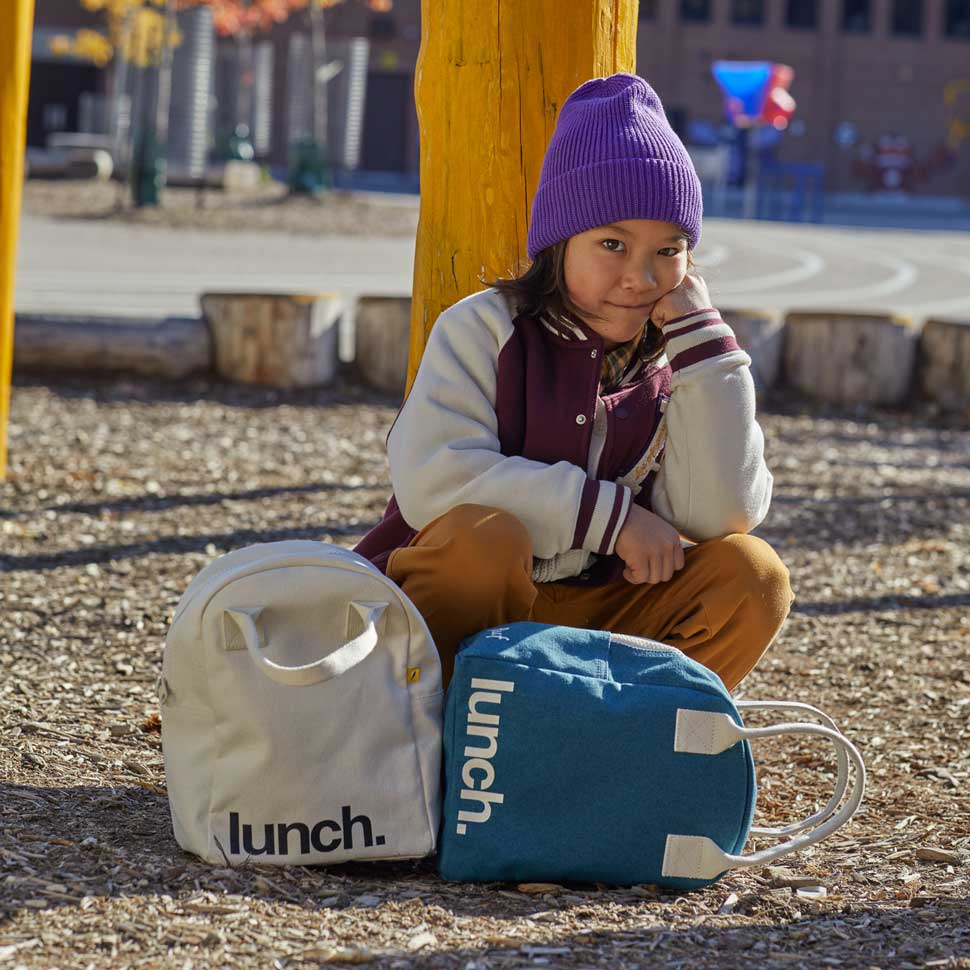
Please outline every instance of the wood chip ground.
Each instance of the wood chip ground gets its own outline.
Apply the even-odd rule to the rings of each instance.
[[[208,383],[34,380],[15,383],[10,428],[10,474],[0,496],[0,968],[23,969],[148,967],[300,970],[320,966],[503,968],[970,968],[970,431],[966,420],[926,411],[837,413],[771,400],[760,411],[776,485],[773,508],[758,533],[774,545],[790,568],[798,601],[764,662],[741,687],[745,696],[807,700],[829,711],[862,751],[870,773],[869,795],[855,820],[830,840],[774,868],[729,875],[710,889],[682,896],[647,887],[460,885],[440,881],[431,862],[326,868],[212,868],[183,853],[171,837],[153,686],[172,609],[191,577],[213,556],[249,543],[305,536],[350,545],[379,517],[389,493],[383,442],[396,406],[345,381],[333,390],[287,394]],[[831,778],[831,765],[813,743],[759,744],[761,822],[778,824],[809,813]]]

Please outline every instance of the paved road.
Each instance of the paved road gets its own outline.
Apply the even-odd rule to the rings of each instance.
[[[119,224],[58,221],[24,216],[20,243],[16,300],[17,312],[156,317],[198,314],[198,295],[204,290],[247,289],[274,291],[341,290],[349,294],[400,295],[409,293],[413,269],[413,244],[410,240],[316,237],[261,232],[238,233],[168,230]],[[862,229],[713,219],[706,222],[697,261],[721,308],[763,307],[783,310],[826,307],[912,313],[918,320],[936,314],[970,319],[970,232]]]

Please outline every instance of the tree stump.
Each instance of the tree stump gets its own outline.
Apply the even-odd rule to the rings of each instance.
[[[922,390],[932,400],[949,410],[970,410],[970,320],[948,320],[931,318],[925,322],[921,337],[918,370]]]
[[[771,311],[740,309],[721,311],[722,318],[733,330],[741,347],[752,359],[751,370],[756,391],[760,394],[770,389],[777,381],[781,365],[784,331],[784,323],[779,314]]]
[[[368,384],[383,391],[403,396],[407,379],[411,316],[411,298],[363,297],[358,302],[355,319],[356,341],[355,357],[358,370]]]
[[[109,181],[114,171],[114,165],[111,153],[102,149],[72,149],[67,152],[66,170],[65,174],[68,179],[95,179],[101,181]]]
[[[173,318],[155,324],[125,320],[113,322],[82,317],[57,317],[38,315],[18,315],[16,319],[14,347],[14,366],[15,370],[109,371],[172,379],[179,379],[211,368],[212,350],[209,329],[203,319]]]
[[[784,359],[787,382],[809,397],[838,405],[899,405],[908,396],[914,374],[918,337],[912,319],[906,316],[869,314],[833,311],[790,312],[786,318]]]
[[[251,193],[259,189],[262,176],[260,166],[254,162],[238,160],[228,160],[224,166],[222,180],[222,188],[228,194],[242,194]]]
[[[212,331],[216,371],[220,376],[233,381],[284,388],[326,385],[335,377],[338,366],[338,328],[345,301],[339,294],[291,295],[210,293],[201,297],[202,311]]]

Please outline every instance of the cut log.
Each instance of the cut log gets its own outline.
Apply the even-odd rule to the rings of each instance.
[[[116,321],[78,317],[31,315],[17,315],[14,339],[14,368],[18,371],[39,370],[77,372],[119,372],[170,379],[179,379],[211,368],[212,347],[209,329],[204,320],[197,318],[173,318],[158,322],[141,322],[120,318]]]
[[[202,311],[211,328],[214,346],[215,368],[220,376],[233,381],[284,388],[326,385],[335,377],[338,366],[338,326],[345,304],[343,297],[335,293],[304,295],[245,294],[210,293],[201,297]]]
[[[832,311],[791,312],[787,315],[784,356],[786,377],[789,384],[808,396],[829,403],[841,405],[899,405],[907,398],[914,376],[918,336],[911,317],[896,315],[885,315]]]
[[[756,391],[761,394],[775,385],[781,366],[784,331],[784,322],[778,312],[759,310],[738,309],[721,311],[723,319],[733,330],[741,347],[752,359],[751,369]]]
[[[363,297],[358,302],[355,319],[356,341],[356,365],[362,377],[369,385],[386,392],[403,396],[407,377],[411,312],[411,298]]]
[[[74,149],[67,152],[66,177],[70,179],[96,179],[102,181],[110,181],[114,168],[112,156],[109,152],[102,149]]]
[[[238,160],[229,160],[224,164],[222,186],[225,192],[231,194],[242,194],[251,193],[259,189],[262,175],[260,166],[254,162]]]
[[[926,395],[947,410],[970,410],[970,320],[951,320],[931,318],[925,322],[921,336],[918,369],[920,386]]]

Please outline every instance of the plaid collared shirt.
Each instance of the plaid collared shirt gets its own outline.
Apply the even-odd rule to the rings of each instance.
[[[627,374],[638,355],[642,345],[645,332],[645,327],[638,336],[608,351],[604,355],[601,369],[600,388],[601,393],[610,393],[618,387]]]
[[[639,352],[645,339],[646,325],[637,336],[605,353],[601,368],[600,393],[610,393],[618,388],[625,378],[631,376],[640,365],[641,359]],[[584,333],[566,317],[555,317],[552,313],[546,312],[540,318],[543,324],[550,330],[566,340],[584,339]]]

